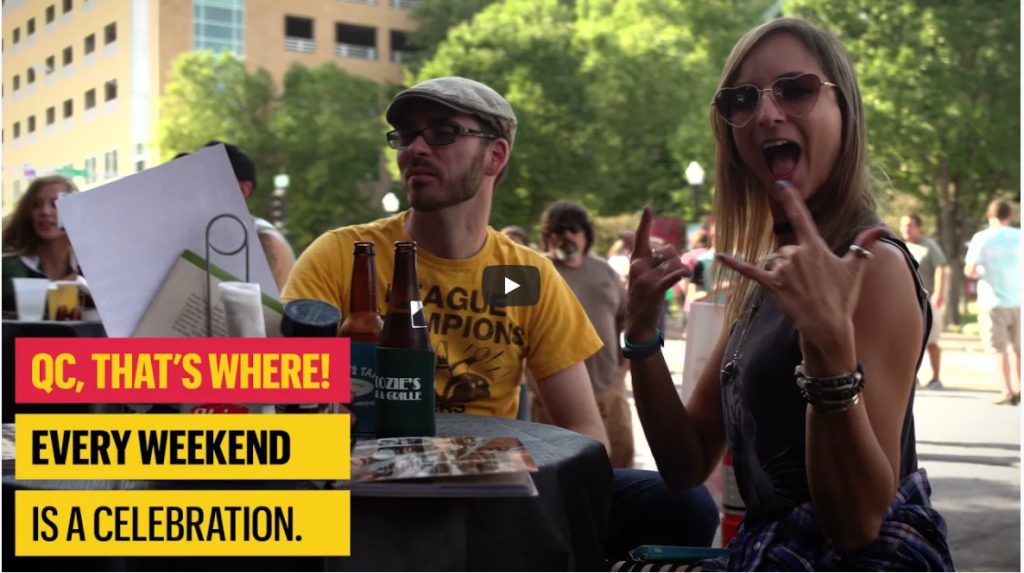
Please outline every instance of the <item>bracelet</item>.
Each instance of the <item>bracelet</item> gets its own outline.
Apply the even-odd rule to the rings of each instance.
[[[845,411],[857,403],[864,384],[863,364],[859,360],[855,371],[834,376],[820,377],[806,376],[802,363],[795,368],[794,375],[797,386],[803,398],[816,411],[829,413]]]
[[[658,346],[664,346],[664,339],[663,334],[660,328],[656,328],[656,336],[652,339],[643,343],[634,343],[626,338],[624,331],[621,338],[622,346],[632,350],[643,350]]]

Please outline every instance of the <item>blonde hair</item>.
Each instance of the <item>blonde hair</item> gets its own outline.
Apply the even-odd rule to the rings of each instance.
[[[780,17],[748,32],[735,46],[724,66],[719,88],[733,85],[740,68],[752,51],[768,37],[778,34],[788,34],[800,41],[817,59],[828,81],[838,84],[835,90],[842,117],[841,151],[827,180],[806,203],[828,245],[834,250],[853,239],[859,230],[874,221],[875,205],[867,162],[866,128],[861,97],[849,55],[836,37],[804,20]],[[715,245],[717,251],[733,254],[755,264],[773,249],[772,219],[767,195],[761,184],[739,156],[730,127],[711,108],[711,121],[715,139],[715,176],[716,185],[715,212],[717,223]],[[726,319],[732,321],[738,318],[754,285],[749,279],[733,277]],[[726,279],[722,265],[717,265],[716,284],[719,289]]]
[[[3,252],[21,255],[31,255],[35,253],[41,242],[40,238],[35,233],[32,222],[32,211],[41,192],[46,186],[53,184],[61,184],[66,186],[69,192],[75,192],[79,190],[70,179],[59,175],[49,175],[35,178],[19,201],[13,213],[5,219],[3,227]]]

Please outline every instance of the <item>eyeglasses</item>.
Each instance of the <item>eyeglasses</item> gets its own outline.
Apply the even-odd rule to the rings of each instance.
[[[796,76],[780,78],[774,81],[769,88],[761,89],[754,85],[748,84],[720,89],[716,94],[712,103],[720,117],[731,126],[741,128],[748,124],[755,115],[763,93],[770,93],[776,104],[788,115],[799,118],[807,115],[815,106],[819,98],[822,86],[837,87],[834,83],[822,80],[815,73],[807,73]]]
[[[566,224],[561,224],[557,225],[551,229],[551,235],[560,235],[567,231],[571,233],[578,233],[584,229],[580,224],[576,223],[570,223]]]
[[[465,135],[490,139],[498,139],[497,135],[453,124],[443,124],[426,127],[418,130],[410,129],[397,129],[387,133],[386,136],[389,146],[395,149],[404,149],[408,147],[422,134],[426,143],[431,146],[442,146],[452,144],[459,135]]]

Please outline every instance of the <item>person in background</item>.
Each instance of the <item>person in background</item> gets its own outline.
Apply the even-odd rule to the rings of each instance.
[[[523,227],[513,225],[504,227],[500,232],[504,235],[520,245],[530,247],[528,234]]]
[[[286,238],[273,224],[260,217],[253,217],[253,223],[270,268],[279,289],[283,288],[289,276],[295,260],[294,251]],[[255,164],[246,152],[235,145],[216,140],[212,140],[203,146],[206,147],[224,145],[237,180],[243,197],[248,201],[256,189],[257,179]],[[180,157],[188,153],[179,153],[175,158]]]
[[[55,202],[63,194],[76,193],[78,189],[71,180],[59,175],[35,177],[11,214],[7,217],[3,225],[2,304],[3,311],[16,311],[13,278],[47,278],[51,280],[80,280],[80,270],[66,233],[59,224]]]
[[[953,570],[943,517],[932,508],[926,472],[918,468],[913,420],[915,378],[925,350],[930,309],[912,257],[900,239],[879,224],[867,161],[867,133],[861,96],[849,54],[834,35],[800,19],[775,18],[747,33],[734,47],[725,65],[710,111],[715,143],[716,262],[735,272],[726,307],[726,325],[686,405],[682,404],[658,342],[663,338],[656,328],[660,294],[687,274],[672,246],[652,249],[648,240],[653,215],[648,208],[641,220],[631,270],[627,327],[624,335],[637,409],[660,472],[676,488],[704,482],[728,449],[746,514],[725,556],[697,563],[703,571],[794,570]]]
[[[617,345],[624,324],[626,309],[626,290],[616,272],[605,261],[590,255],[594,239],[593,227],[586,209],[567,201],[559,201],[550,205],[542,215],[540,227],[542,244],[546,253],[579,300],[601,339],[604,347],[584,361],[611,446],[610,457],[614,468],[632,468],[635,451],[634,447],[631,409],[628,402],[625,381],[628,365]],[[534,421],[550,423],[541,406],[534,414]]]
[[[979,324],[986,350],[994,355],[996,369],[1003,385],[1004,393],[995,403],[1016,405],[1020,403],[1021,381],[1020,375],[1021,367],[1020,341],[1021,331],[1021,265],[1020,254],[1021,230],[1010,225],[1012,211],[1009,202],[995,199],[987,208],[988,228],[977,233],[971,239],[965,259],[964,273],[969,278],[978,279],[978,290]]]
[[[386,119],[395,129],[386,135],[388,144],[397,151],[397,163],[411,210],[367,224],[339,228],[323,234],[300,256],[282,294],[282,299],[316,298],[348,310],[352,245],[355,240],[372,240],[378,245],[377,268],[381,303],[395,263],[389,246],[398,240],[418,242],[417,268],[432,344],[437,350],[436,391],[438,411],[510,418],[515,417],[524,364],[537,382],[538,395],[555,424],[597,440],[606,450],[610,448],[584,362],[603,345],[575,296],[547,258],[512,241],[488,225],[493,196],[506,171],[518,128],[514,109],[498,92],[480,82],[460,77],[433,78],[398,93],[387,106]],[[614,475],[606,554],[618,557],[639,544],[709,545],[718,522],[717,509],[706,490],[689,493],[671,492],[655,472]],[[501,265],[527,265],[539,269],[538,304],[492,308],[484,302],[481,287],[485,267]]]
[[[919,215],[912,213],[901,217],[900,226],[902,238],[906,241],[907,247],[918,263],[918,270],[925,288],[930,294],[929,298],[933,316],[932,325],[929,333],[927,350],[933,377],[924,387],[928,389],[941,389],[942,385],[940,376],[941,360],[941,349],[939,341],[943,328],[945,296],[947,287],[949,267],[945,254],[936,242],[922,235],[922,221]]]
[[[609,250],[608,255],[608,263],[619,276],[624,285],[628,277],[630,257],[634,244],[634,233],[630,230],[619,231],[618,237]]]

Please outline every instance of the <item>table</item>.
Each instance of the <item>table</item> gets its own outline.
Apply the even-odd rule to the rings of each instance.
[[[513,420],[441,413],[437,418],[439,436],[517,437],[524,443],[540,469],[532,475],[540,496],[532,498],[440,499],[394,499],[353,497],[351,557],[306,558],[13,558],[13,492],[17,489],[304,489],[322,487],[322,482],[162,482],[119,480],[66,482],[62,481],[15,481],[12,468],[4,467],[3,479],[4,511],[3,568],[26,570],[329,570],[589,570],[604,570],[603,550],[612,490],[612,473],[607,455],[599,442],[557,427]]]

